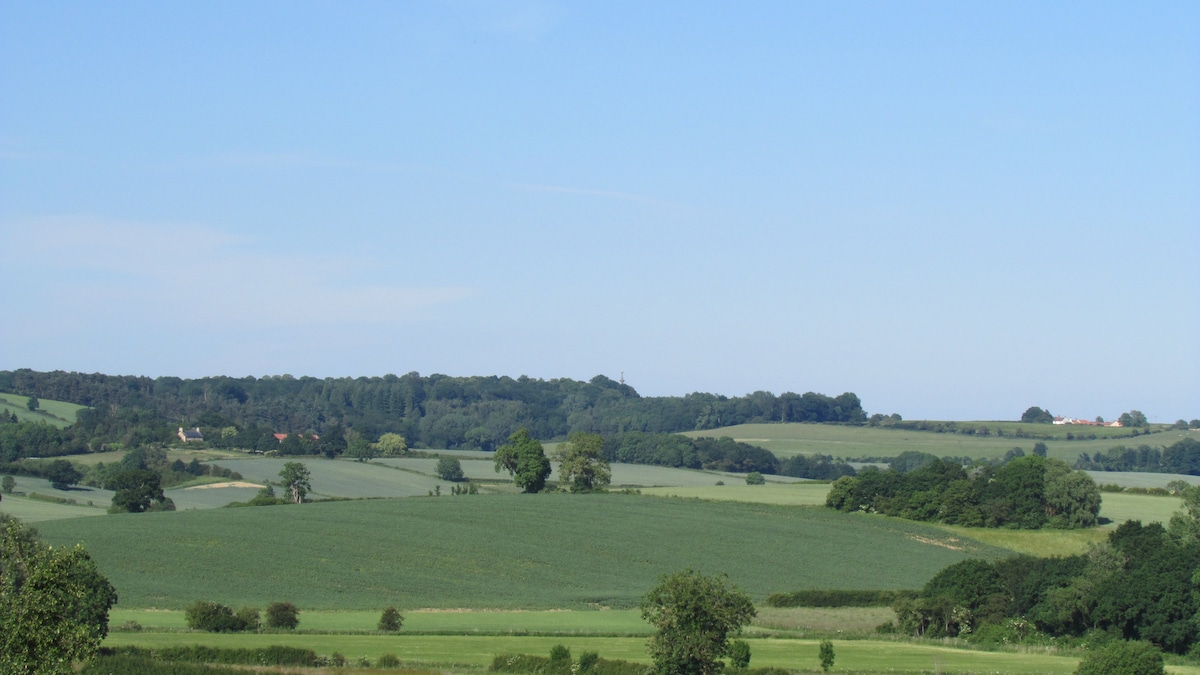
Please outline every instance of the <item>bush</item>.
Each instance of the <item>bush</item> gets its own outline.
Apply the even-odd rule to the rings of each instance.
[[[728,656],[730,660],[730,664],[734,669],[741,670],[748,668],[751,658],[751,652],[749,644],[742,640],[735,640],[730,645],[728,651]]]
[[[449,457],[444,457],[438,460],[436,468],[436,473],[444,480],[455,482],[463,481],[465,478],[460,462],[457,458]]]
[[[756,471],[748,473],[745,480],[747,485],[761,485],[765,484],[765,479],[761,473]]]
[[[400,630],[403,621],[403,617],[395,607],[388,606],[383,612],[378,623],[378,630],[385,632],[396,632]]]
[[[259,630],[261,623],[260,613],[257,608],[249,607],[242,607],[236,611],[235,618],[243,624],[241,630],[250,631],[255,631]]]
[[[588,672],[592,670],[599,661],[599,656],[597,652],[584,652],[580,655],[579,664],[579,670],[583,672]]]
[[[197,601],[185,610],[185,619],[189,628],[211,632],[238,632],[246,629],[244,622],[228,607],[217,603],[202,601]]]
[[[380,656],[376,663],[377,668],[398,668],[401,664],[400,660],[396,655],[388,653]]]
[[[1164,675],[1164,668],[1162,654],[1158,648],[1147,642],[1114,641],[1086,654],[1075,672],[1075,675]]]
[[[549,662],[554,666],[560,667],[564,664],[570,665],[571,659],[570,649],[560,644],[559,644],[553,646],[550,651]]]
[[[270,628],[291,630],[296,628],[299,623],[298,614],[300,613],[294,604],[285,602],[274,602],[266,609],[267,624]]]
[[[919,593],[915,591],[893,590],[801,590],[788,593],[773,593],[766,598],[766,606],[783,608],[788,607],[889,607],[902,598],[915,598]]]

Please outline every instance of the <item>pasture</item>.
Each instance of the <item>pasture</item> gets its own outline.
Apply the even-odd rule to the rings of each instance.
[[[1073,464],[1081,453],[1103,452],[1118,445],[1135,446],[1145,444],[1157,447],[1170,445],[1189,436],[1187,431],[1173,429],[1130,438],[1128,429],[1047,425],[1028,425],[1016,422],[957,422],[960,428],[985,426],[1005,430],[1005,436],[937,432],[877,427],[862,427],[816,424],[787,423],[739,425],[708,430],[683,432],[688,437],[727,437],[767,449],[781,458],[802,454],[824,454],[839,458],[878,457],[896,456],[905,451],[927,452],[940,457],[998,458],[1014,447],[1021,447],[1028,454],[1039,439],[1015,437],[1018,428],[1031,435],[1053,434],[1056,438],[1046,441],[1049,456]],[[1098,435],[1096,440],[1066,440],[1066,433]]]
[[[30,412],[27,407],[28,397],[10,393],[0,392],[0,412],[9,413],[15,413],[19,421],[28,422],[44,422],[60,428],[67,427],[76,422],[76,413],[87,407],[65,402],[47,399],[39,399],[38,409]]]
[[[122,606],[179,609],[200,598],[237,606],[286,600],[308,609],[378,609],[384,606],[444,608],[629,608],[665,573],[689,567],[708,573],[723,572],[758,600],[772,592],[808,588],[918,588],[944,566],[971,556],[996,557],[1007,552],[923,524],[810,508],[613,494],[590,495],[544,494],[452,496],[121,515],[44,522],[40,527],[44,540],[57,545],[82,542],[120,593]]]

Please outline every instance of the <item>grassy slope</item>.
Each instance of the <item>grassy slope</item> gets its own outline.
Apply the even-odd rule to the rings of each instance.
[[[233,605],[289,600],[308,608],[368,609],[393,604],[408,607],[584,607],[592,603],[628,608],[664,573],[688,567],[708,572],[725,572],[757,599],[776,591],[803,588],[916,588],[946,565],[972,555],[996,556],[1002,553],[921,524],[806,508],[616,495],[485,495],[128,515],[46,522],[39,526],[45,539],[57,545],[82,541],[120,592],[123,606],[179,608],[201,597]]]
[[[70,403],[46,399],[39,399],[39,410],[31,412],[26,408],[28,397],[15,394],[0,392],[0,412],[10,413],[15,412],[20,421],[45,422],[60,428],[75,424],[77,411],[86,407]]]
[[[955,433],[939,433],[881,428],[810,424],[746,424],[710,430],[686,432],[687,437],[726,436],[768,449],[781,458],[801,454],[827,454],[836,457],[893,456],[908,450],[927,452],[940,456],[998,457],[1017,445],[1029,453],[1037,439],[971,435]],[[1170,445],[1194,432],[1171,430],[1133,438],[1102,437],[1096,440],[1081,441],[1053,440],[1047,441],[1049,456],[1073,463],[1081,453],[1103,452],[1118,445],[1135,446],[1145,444],[1157,447]],[[1032,433],[1066,433],[1066,427],[1050,425],[1024,425],[1012,422],[958,422],[960,427],[977,424],[1010,428],[1026,427]],[[1101,436],[1127,434],[1129,430],[1085,427],[1073,429],[1077,433],[1095,433]]]

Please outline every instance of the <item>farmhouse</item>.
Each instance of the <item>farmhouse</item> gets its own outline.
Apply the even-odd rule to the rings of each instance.
[[[1092,426],[1119,427],[1123,426],[1120,421],[1108,422],[1104,422],[1099,420],[1093,421],[1082,419],[1056,416],[1052,423],[1056,425],[1075,425]]]
[[[185,442],[193,442],[191,441],[202,442],[204,439],[198,427],[193,430],[185,430],[181,427],[180,427],[177,434],[180,439]]]

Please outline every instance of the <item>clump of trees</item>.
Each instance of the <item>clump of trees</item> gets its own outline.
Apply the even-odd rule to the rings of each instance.
[[[1181,512],[1168,529],[1157,523],[1126,522],[1111,533],[1106,542],[1081,555],[1058,558],[1019,556],[994,562],[972,559],[949,566],[930,580],[916,598],[900,598],[894,606],[899,630],[913,635],[929,637],[962,636],[982,642],[1015,642],[1043,636],[1081,636],[1096,634],[1100,641],[1113,638],[1146,641],[1165,651],[1182,654],[1194,649],[1200,640],[1200,627],[1194,619],[1200,609],[1200,599],[1193,591],[1196,578],[1200,578],[1200,527],[1195,526],[1200,510]],[[1200,505],[1200,488],[1191,488],[1196,491],[1195,502]]]
[[[0,627],[0,665],[5,672],[45,675],[65,675],[73,672],[72,661],[87,661],[96,654],[108,631],[108,613],[117,600],[116,592],[83,548],[52,548],[39,541],[36,530],[5,514],[0,513]]]
[[[1036,406],[1027,409],[1021,416],[1020,421],[1024,423],[1045,424],[1049,424],[1053,423],[1054,419],[1053,415],[1048,411]]]
[[[275,629],[293,630],[298,627],[299,621],[299,611],[294,604],[287,602],[273,602],[267,607],[266,611],[267,627]]]
[[[980,467],[969,473],[962,465],[937,459],[907,473],[892,469],[884,471],[870,468],[853,477],[843,477],[834,482],[826,500],[827,507],[843,511],[866,511],[916,520],[977,527],[1005,527],[1022,529],[1091,527],[1096,524],[1100,505],[1100,492],[1094,481],[1085,473],[1072,470],[1062,461],[1032,455],[1017,458],[1000,467]]]

